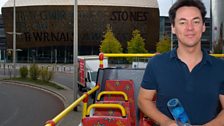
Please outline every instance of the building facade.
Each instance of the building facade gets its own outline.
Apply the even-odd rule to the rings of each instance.
[[[84,1],[80,0],[78,3],[78,55],[90,55],[99,53],[99,47],[103,38],[104,32],[108,23],[111,27],[116,38],[121,42],[122,48],[127,52],[127,41],[131,40],[133,30],[138,29],[145,40],[145,47],[150,52],[155,52],[155,46],[159,39],[159,12],[157,0],[116,0],[112,2],[108,0],[88,0]],[[55,3],[51,3],[47,1],[39,3],[38,0],[34,0],[27,3],[29,1],[19,0],[16,4],[16,32],[19,33],[16,38],[16,48],[21,51],[17,51],[18,58],[17,62],[39,62],[62,63],[71,63],[73,58],[73,22],[74,18],[73,13],[73,4],[72,0],[65,1],[63,0],[55,0]],[[10,33],[13,29],[13,0],[9,0],[2,9],[3,20],[5,27],[5,33]],[[8,50],[12,49],[12,40],[13,42],[12,34],[6,34],[7,46]],[[9,60],[12,59],[8,55]]]
[[[224,23],[224,14],[223,16],[224,9],[224,1],[222,0],[211,0],[211,6],[212,14],[211,12],[212,20],[212,42],[213,50],[211,50],[215,53],[224,53],[224,25],[223,27]]]
[[[0,16],[0,62],[5,62],[6,57],[5,59],[6,53],[6,38],[5,34],[3,21],[2,16],[1,14]]]

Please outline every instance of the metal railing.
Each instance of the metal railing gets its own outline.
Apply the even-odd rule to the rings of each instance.
[[[80,97],[64,110],[60,113],[54,118],[51,120],[49,120],[47,121],[45,126],[55,126],[60,120],[66,116],[77,106],[82,102],[83,102],[82,118],[83,118],[88,114],[89,114],[90,109],[96,106],[93,106],[87,109],[87,104],[89,95],[93,94],[96,91],[101,87],[98,85],[92,89],[84,94]],[[114,54],[104,53],[106,54],[100,53],[99,56],[100,65],[98,66],[101,68],[103,68],[103,62],[104,56],[107,57],[152,57],[156,55],[158,54],[127,54],[120,53],[122,54]],[[220,58],[224,58],[224,54],[209,54],[211,55]],[[116,106],[114,107],[120,107],[123,114],[121,115],[125,115],[124,111],[122,107],[114,105]],[[113,93],[119,95],[120,93],[120,92],[118,93]],[[107,92],[102,94],[100,95],[107,94]],[[123,95],[126,97],[128,97],[124,95],[125,94],[121,94]],[[97,105],[97,106],[101,106],[102,107],[101,105]]]
[[[45,126],[54,126],[63,118],[69,114],[67,113],[69,113],[77,106],[82,102],[83,102],[83,106],[82,117],[85,117],[87,109],[87,104],[89,95],[93,94],[93,93],[99,89],[99,85],[98,85],[92,89],[84,94],[80,97],[74,102],[64,110],[51,120],[49,120],[47,121]]]
[[[103,68],[103,61],[104,57],[147,57],[149,58],[154,56],[158,54],[160,53],[146,53],[140,54],[142,53],[135,54],[131,53],[129,54],[125,53],[127,54],[123,53],[112,53],[114,54],[110,53],[100,53],[99,56],[100,65],[98,66],[101,68]],[[209,54],[212,56],[219,58],[224,58],[224,54]]]

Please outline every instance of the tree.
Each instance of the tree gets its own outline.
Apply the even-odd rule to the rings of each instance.
[[[128,53],[147,53],[147,49],[146,51],[145,46],[144,39],[142,38],[139,30],[135,29],[132,33],[132,37],[133,36],[131,40],[127,42],[128,44]]]
[[[126,43],[128,43],[128,53],[147,53],[147,49],[146,51],[145,46],[144,39],[142,38],[139,30],[135,29],[134,31],[133,29],[132,35],[132,39]],[[134,61],[132,60],[136,58],[134,58],[128,58],[126,59],[130,62]]]
[[[156,47],[156,51],[160,53],[163,53],[169,51],[171,47],[171,41],[169,37],[167,36],[165,36],[157,43]]]
[[[100,52],[107,53],[121,53],[123,50],[120,43],[115,37],[112,31],[112,29],[110,25],[107,25],[106,30],[104,37],[104,39],[101,44],[100,47]]]

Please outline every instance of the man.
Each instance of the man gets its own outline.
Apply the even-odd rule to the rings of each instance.
[[[177,0],[169,10],[169,15],[172,27],[172,33],[176,34],[178,41],[178,47],[169,52],[155,56],[149,62],[145,71],[145,72],[140,89],[138,99],[138,105],[142,112],[155,121],[155,123],[161,126],[175,126],[177,125],[167,107],[167,101],[173,98],[178,98],[182,104],[189,118],[191,125],[218,126],[224,126],[224,61],[208,55],[206,51],[201,48],[201,38],[202,34],[205,30],[205,21],[206,10],[204,4],[199,0]],[[156,95],[156,103],[152,101]]]

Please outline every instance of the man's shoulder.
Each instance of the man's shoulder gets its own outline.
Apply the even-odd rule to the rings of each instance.
[[[209,56],[213,65],[219,67],[224,68],[224,59],[215,57],[213,56]]]
[[[168,52],[157,54],[156,56],[152,57],[150,61],[154,62],[158,62],[165,61],[171,58],[171,51],[168,51]]]
[[[223,58],[219,58],[209,55],[210,59],[211,57],[212,62],[224,64],[224,59]]]

